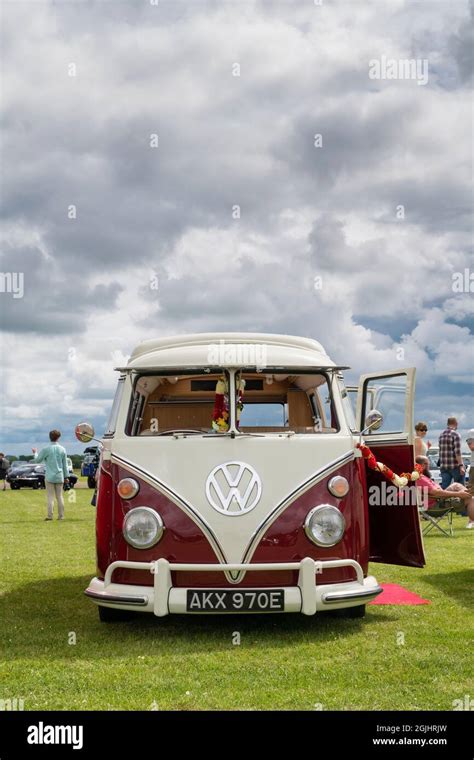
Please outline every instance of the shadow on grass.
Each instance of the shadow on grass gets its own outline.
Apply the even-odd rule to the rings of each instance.
[[[459,570],[446,573],[424,574],[423,581],[431,585],[446,595],[462,605],[471,609],[473,604],[473,599],[474,595],[472,583],[473,574],[471,569]]]
[[[97,606],[82,594],[90,581],[89,575],[44,580],[26,584],[0,597],[0,615],[4,653],[10,661],[20,657],[48,658],[59,656],[58,645],[63,653],[69,631],[74,631],[81,646],[67,646],[67,657],[90,659],[129,656],[132,650],[135,654],[178,653],[183,650],[195,652],[214,652],[229,649],[229,641],[236,630],[254,645],[265,646],[265,650],[290,646],[295,644],[331,641],[336,636],[350,637],[364,629],[394,618],[370,606],[364,619],[347,619],[332,613],[318,613],[314,618],[296,614],[252,615],[173,615],[158,619],[152,614],[136,613],[130,621],[104,624],[99,621]],[[150,644],[150,650],[143,650],[143,644]],[[159,645],[160,650],[152,649],[153,645]]]

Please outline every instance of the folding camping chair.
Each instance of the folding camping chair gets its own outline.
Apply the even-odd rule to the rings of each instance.
[[[455,497],[447,499],[439,499],[434,507],[427,509],[420,507],[419,512],[421,519],[427,522],[423,530],[423,535],[426,536],[435,528],[447,537],[454,537],[453,518],[454,514],[461,512],[465,509],[463,502],[458,498]],[[446,530],[440,523],[445,518],[447,519],[448,529]]]

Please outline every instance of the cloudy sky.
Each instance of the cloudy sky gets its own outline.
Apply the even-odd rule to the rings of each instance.
[[[0,2],[2,19],[2,131],[1,386],[1,447],[8,453],[25,453],[46,441],[48,429],[59,426],[70,452],[84,449],[71,440],[74,423],[89,418],[102,431],[116,381],[115,371],[139,340],[185,332],[232,330],[277,332],[317,337],[337,362],[351,365],[350,381],[367,371],[417,366],[416,415],[438,432],[449,413],[459,416],[463,430],[474,426],[472,380],[474,373],[472,219],[472,0],[231,0],[61,0]]]

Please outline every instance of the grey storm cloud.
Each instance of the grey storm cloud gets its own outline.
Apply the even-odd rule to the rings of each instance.
[[[474,70],[474,0],[469,0],[470,15],[461,23],[457,33],[450,36],[448,44],[449,49],[458,67],[461,82],[466,83],[472,81]]]
[[[235,79],[229,75],[233,57],[226,54],[218,32],[209,49],[208,28],[201,27],[210,11],[219,12],[219,3],[180,3],[174,8],[166,1],[159,7],[104,3],[54,5],[55,23],[75,48],[66,54],[77,59],[79,78],[84,77],[84,88],[63,72],[60,84],[58,67],[38,60],[34,66],[45,96],[6,105],[4,143],[9,160],[6,165],[4,218],[42,225],[45,244],[53,255],[90,260],[98,269],[112,263],[116,269],[165,252],[189,226],[229,225],[232,205],[242,205],[248,223],[261,230],[267,230],[273,214],[290,205],[306,203],[314,191],[328,195],[339,179],[384,161],[406,143],[415,111],[423,109],[423,101],[404,100],[403,90],[394,92],[391,103],[368,101],[367,55],[361,50],[336,67],[324,61],[324,51],[311,59],[304,33],[295,29],[288,35],[293,43],[301,46],[301,59],[314,68],[310,77],[306,69],[275,67],[275,49],[266,49],[264,37],[250,51],[250,61],[242,61],[243,75]],[[291,16],[286,4],[248,3],[264,14],[261,22]],[[387,182],[382,193],[392,207],[400,199],[399,185]],[[376,183],[362,195],[366,207],[381,196]],[[412,188],[410,195],[418,220],[423,221],[422,204]],[[112,44],[100,46],[95,23],[110,23],[100,30]],[[457,200],[463,191],[453,179],[449,188],[449,198]],[[323,133],[324,150],[316,151],[313,144],[314,131]],[[451,219],[454,214],[439,213],[439,201],[429,220]],[[66,216],[69,204],[77,205],[77,221],[73,225]],[[149,143],[151,134],[158,133],[161,146],[153,152]],[[185,45],[180,49],[169,44],[165,32]],[[222,9],[239,14],[239,9],[227,3]],[[82,43],[87,57],[84,61],[77,53]],[[192,21],[197,24],[196,35],[188,33]],[[221,28],[231,33],[230,19]],[[115,23],[118,33],[116,41],[111,31]],[[155,33],[158,45],[150,44]],[[357,206],[359,195],[350,199]],[[458,201],[465,208],[466,198]]]
[[[84,375],[75,375],[71,367],[54,366],[66,389],[63,419],[70,425],[72,403],[103,419],[103,403],[113,386],[97,382],[97,345],[104,357],[104,376],[113,376],[111,350],[127,354],[139,339],[186,331],[238,329],[301,334],[323,339],[339,361],[376,367],[391,360],[394,336],[406,343],[408,358],[419,364],[421,381],[429,384],[433,363],[425,331],[402,334],[406,324],[417,325],[426,310],[453,298],[451,274],[469,266],[471,146],[469,106],[473,1],[415,3],[387,0],[382,14],[378,0],[352,4],[342,0],[324,0],[322,6],[274,0],[161,0],[158,4],[128,1],[4,3],[1,58],[4,86],[1,144],[3,161],[1,226],[3,241],[2,272],[25,272],[25,298],[0,293],[0,312],[6,340],[33,332],[74,344],[83,352]],[[369,60],[383,56],[399,58],[414,56],[430,59],[430,82],[371,80],[368,75]],[[30,346],[24,356],[3,350],[11,414],[26,414],[14,392],[17,363],[34,361]],[[436,329],[450,332],[445,344],[468,347],[461,327],[468,307],[459,301]],[[35,366],[45,389],[53,378],[39,343]],[[159,291],[150,290],[149,277],[159,273]],[[391,321],[390,333],[367,327]],[[403,223],[395,218],[399,204],[406,208]],[[313,285],[318,275],[325,285],[320,293]],[[315,147],[315,134],[322,134],[322,148]],[[55,396],[47,413],[60,406]]]
[[[20,273],[23,279],[22,298],[16,298],[10,293],[3,293],[0,302],[0,312],[3,331],[18,333],[31,332],[47,334],[53,333],[76,334],[83,331],[86,320],[92,312],[102,309],[110,309],[114,307],[117,298],[123,287],[118,283],[90,286],[81,284],[80,261],[65,267],[53,260],[48,260],[38,248],[24,247],[4,251],[0,257],[0,271]]]

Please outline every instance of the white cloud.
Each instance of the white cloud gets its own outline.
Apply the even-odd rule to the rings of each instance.
[[[472,313],[471,294],[452,295],[452,273],[470,266],[470,109],[466,62],[469,10],[466,2],[409,4],[391,0],[380,14],[380,2],[349,3],[336,1],[319,6],[260,0],[246,3],[163,3],[154,8],[145,3],[5,4],[3,43],[5,250],[1,268],[25,270],[27,294],[18,304],[2,293],[4,405],[7,431],[36,434],[58,419],[69,427],[75,414],[104,419],[116,379],[113,370],[141,339],[186,331],[234,329],[297,333],[319,337],[338,361],[353,364],[354,373],[416,364],[421,390],[436,381],[440,400],[472,380],[472,335],[463,324]],[[381,55],[429,58],[431,79],[425,88],[411,81],[375,81],[368,78],[368,60]],[[77,220],[67,219],[67,206],[77,204]],[[159,134],[159,149],[150,149],[150,133]],[[314,133],[323,134],[323,148],[314,148]],[[159,275],[159,290],[150,289],[150,276]],[[314,276],[322,276],[323,290],[314,291]],[[232,206],[241,206],[241,219],[232,219]],[[69,63],[77,64],[77,77],[68,77]],[[232,64],[240,63],[240,77],[232,77]],[[399,204],[405,207],[405,219],[395,217]],[[406,349],[403,363],[397,360],[397,347]]]

